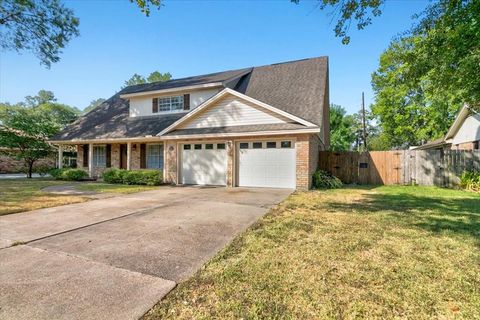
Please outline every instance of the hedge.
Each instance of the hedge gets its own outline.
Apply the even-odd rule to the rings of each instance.
[[[75,169],[67,168],[65,169],[53,169],[49,172],[51,176],[58,180],[77,181],[79,181],[84,180],[88,178],[88,173],[81,169]]]
[[[108,183],[120,184],[135,185],[146,185],[151,186],[160,185],[163,180],[163,175],[162,171],[148,169],[136,170],[114,169],[116,168],[105,171],[102,176],[104,181]]]

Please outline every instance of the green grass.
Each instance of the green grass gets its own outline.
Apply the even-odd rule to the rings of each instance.
[[[291,196],[228,246],[191,279],[181,284],[147,314],[144,319],[241,319],[350,319],[357,318],[380,319],[404,318],[411,319],[480,319],[480,194],[429,187],[400,187],[369,187],[297,193]]]
[[[79,185],[77,189],[81,190],[98,192],[103,193],[133,193],[138,192],[158,189],[158,186],[153,186],[131,185],[114,184],[102,183],[86,183]]]
[[[75,182],[59,181],[48,179],[36,179],[10,179],[0,180],[0,215],[10,214],[15,213],[49,207],[82,202],[90,200],[88,197],[75,195],[60,195],[45,192],[41,190],[46,187],[60,185],[77,185],[80,190],[93,191],[101,193],[131,193],[154,189],[159,187],[116,185],[112,185],[104,183],[88,182],[83,183]]]

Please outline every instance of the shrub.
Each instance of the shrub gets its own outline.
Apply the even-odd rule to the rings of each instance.
[[[53,178],[57,179],[61,179],[61,175],[64,170],[63,169],[59,169],[55,168],[49,171],[49,173]]]
[[[328,172],[323,170],[318,169],[313,175],[313,180],[312,182],[313,188],[318,189],[330,189],[341,188],[343,185],[342,181]]]
[[[104,181],[108,183],[115,183],[119,184],[123,183],[123,181],[124,173],[128,171],[126,170],[112,168],[114,169],[110,169],[104,172],[102,176]]]
[[[464,189],[477,192],[480,192],[480,172],[470,171],[464,171],[461,176],[460,181],[460,186]]]
[[[88,178],[88,173],[81,169],[64,169],[61,175],[61,179],[63,180],[74,181],[79,181]]]
[[[88,178],[88,173],[81,169],[53,169],[49,171],[49,172],[51,176],[58,180],[77,181],[83,180]]]
[[[51,168],[50,166],[43,164],[42,164],[35,167],[34,167],[33,171],[43,177],[44,176],[50,172]]]
[[[120,183],[130,185],[145,185],[152,186],[161,184],[163,179],[161,171],[157,170],[150,170],[146,169],[138,170],[111,169],[104,172],[103,177],[104,181],[108,183]]]

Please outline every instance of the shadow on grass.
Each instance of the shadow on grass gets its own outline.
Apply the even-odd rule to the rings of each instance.
[[[374,193],[368,193],[364,195],[363,199],[354,205],[340,202],[330,202],[326,204],[330,208],[348,213],[373,214],[382,214],[383,218],[391,220],[402,225],[422,228],[428,231],[438,233],[451,232],[460,235],[473,236],[475,239],[480,240],[480,197],[465,193],[465,196],[448,196],[448,190],[436,189],[431,189],[428,195],[420,193],[415,194],[415,188],[409,191],[407,186],[407,192],[385,192],[381,191]],[[369,187],[357,189],[374,189]]]

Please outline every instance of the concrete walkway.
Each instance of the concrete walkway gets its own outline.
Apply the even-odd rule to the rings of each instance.
[[[111,319],[135,319],[140,317],[178,283],[187,279],[240,232],[244,230],[266,212],[267,208],[283,200],[291,191],[275,189],[166,187],[156,190],[53,208],[43,209],[0,217],[0,242],[3,248],[0,252],[0,319]]]

